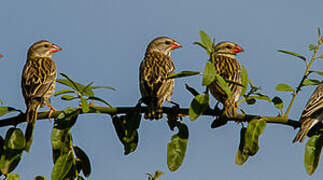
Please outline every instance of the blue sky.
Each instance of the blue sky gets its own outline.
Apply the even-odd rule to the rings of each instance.
[[[290,99],[290,93],[275,92],[275,85],[284,81],[295,87],[301,78],[304,71],[304,63],[293,57],[278,53],[277,49],[292,50],[309,57],[308,45],[317,41],[317,27],[323,28],[322,1],[280,0],[264,1],[250,0],[240,1],[228,0],[224,1],[204,0],[197,1],[175,0],[152,1],[148,0],[128,1],[106,0],[65,0],[45,1],[40,0],[20,1],[2,1],[0,8],[1,27],[0,32],[0,53],[5,55],[0,61],[0,72],[1,82],[0,97],[6,105],[26,110],[20,88],[21,71],[26,60],[27,49],[33,42],[44,39],[50,40],[64,49],[53,56],[59,72],[64,72],[75,80],[85,83],[93,81],[98,85],[109,85],[117,88],[116,92],[101,90],[97,94],[115,106],[130,106],[135,105],[140,96],[138,84],[138,69],[147,45],[153,38],[164,35],[171,37],[182,44],[183,48],[176,50],[172,55],[177,71],[189,70],[202,71],[207,58],[204,50],[191,43],[199,39],[199,31],[203,30],[219,41],[226,40],[236,42],[246,50],[238,56],[239,61],[247,68],[250,78],[257,85],[262,87],[262,92],[272,97],[278,95],[287,103]],[[93,171],[89,179],[112,179],[121,180],[146,178],[145,173],[159,169],[166,172],[160,179],[178,180],[215,179],[231,180],[236,179],[260,180],[283,179],[303,180],[308,179],[323,179],[322,163],[313,176],[307,177],[303,163],[304,144],[292,144],[291,142],[297,131],[289,127],[277,125],[268,125],[260,139],[260,151],[241,167],[234,165],[235,154],[239,144],[240,125],[231,122],[226,126],[215,130],[210,128],[211,118],[202,117],[194,122],[184,119],[190,130],[188,147],[184,163],[176,172],[172,173],[167,169],[166,156],[167,144],[174,133],[170,131],[165,120],[155,121],[142,121],[139,132],[139,146],[135,152],[127,156],[123,156],[123,148],[116,135],[110,118],[105,115],[81,115],[72,130],[74,143],[86,151],[91,160]],[[29,154],[25,153],[18,167],[14,172],[20,174],[22,180],[31,179],[37,175],[50,176],[52,166],[50,136],[52,121],[41,121],[36,124],[34,143]],[[184,84],[188,83],[197,89],[202,91],[200,76],[176,80],[173,99],[184,107],[188,107],[193,97],[184,89]],[[300,93],[290,114],[290,118],[297,119],[314,87],[306,87]],[[258,103],[253,106],[244,107],[245,112],[275,116],[279,112],[269,103]],[[51,103],[58,109],[77,104],[64,102],[55,96]],[[314,69],[322,71],[322,61],[314,63]],[[3,137],[7,128],[0,128],[0,133]],[[19,128],[25,128],[26,124],[20,124]],[[61,84],[55,89],[62,89]],[[318,79],[322,77],[312,76]]]

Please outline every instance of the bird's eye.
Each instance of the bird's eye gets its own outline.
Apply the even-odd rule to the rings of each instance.
[[[225,47],[228,49],[232,49],[232,46],[228,45]]]
[[[166,46],[167,45],[170,45],[171,43],[171,41],[165,41]]]
[[[44,45],[45,48],[49,48],[49,45],[47,44]]]

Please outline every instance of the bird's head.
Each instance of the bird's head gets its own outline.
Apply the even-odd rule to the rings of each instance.
[[[182,45],[176,41],[170,38],[166,37],[159,37],[150,42],[150,43],[147,48],[146,53],[154,51],[162,53],[168,56],[170,56],[172,50],[183,47],[182,46]]]
[[[238,45],[232,42],[226,41],[224,41],[219,43],[215,46],[215,50],[218,54],[228,56],[234,58],[235,55],[241,52],[244,52],[243,48],[242,48]]]
[[[50,42],[45,40],[42,40],[35,43],[29,48],[28,53],[28,57],[49,57],[51,58],[53,54],[54,53],[62,50],[63,49],[53,43]]]

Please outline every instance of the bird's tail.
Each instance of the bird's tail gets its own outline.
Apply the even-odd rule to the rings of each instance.
[[[33,138],[33,131],[37,117],[38,110],[40,106],[40,102],[37,100],[32,100],[27,104],[26,119],[26,120],[28,124],[25,133],[26,144],[25,149],[26,152],[29,152],[32,142]]]
[[[237,114],[237,107],[234,101],[233,103],[231,102],[226,102],[224,106],[224,114],[229,118],[235,117]]]
[[[302,124],[300,129],[293,141],[293,143],[298,142],[302,143],[304,140],[309,131],[318,121],[318,120],[310,118],[306,119],[305,119]]]
[[[152,98],[149,102],[148,107],[148,111],[149,112],[145,113],[144,117],[145,119],[149,119],[151,120],[155,119],[157,120],[162,118],[162,110],[160,106],[159,107],[157,98]]]

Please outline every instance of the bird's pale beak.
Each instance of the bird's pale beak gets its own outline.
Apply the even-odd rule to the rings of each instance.
[[[52,53],[54,53],[62,50],[63,49],[58,46],[54,44],[52,44],[50,51]]]
[[[233,53],[237,53],[244,52],[244,49],[239,46],[240,45],[235,45],[233,49]]]
[[[183,46],[181,44],[176,41],[174,41],[171,47],[171,49],[181,48]]]

